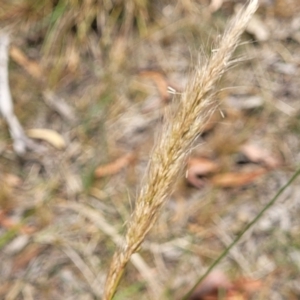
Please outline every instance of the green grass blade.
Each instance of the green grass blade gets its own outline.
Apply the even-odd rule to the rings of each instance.
[[[291,184],[300,174],[300,167],[293,175],[285,185],[280,188],[272,199],[268,202],[254,219],[249,223],[247,225],[236,238],[220,255],[210,266],[207,270],[197,281],[194,285],[189,291],[182,299],[183,300],[188,300],[197,287],[207,276],[216,266],[229,252],[238,242],[247,231],[255,224],[272,205],[276,202],[279,197]]]

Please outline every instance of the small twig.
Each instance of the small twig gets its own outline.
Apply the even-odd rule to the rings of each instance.
[[[197,287],[207,276],[216,266],[224,257],[226,257],[229,252],[252,226],[257,223],[257,222],[270,207],[274,205],[274,204],[282,193],[286,190],[286,188],[290,186],[293,181],[300,175],[300,167],[293,175],[285,185],[281,187],[275,195],[263,208],[257,215],[240,233],[234,240],[220,255],[210,266],[207,270],[197,281],[192,288],[182,299],[183,300],[188,300]]]
[[[43,92],[43,95],[45,103],[51,108],[58,113],[64,118],[69,121],[69,122],[74,123],[77,119],[73,108],[69,105],[67,103],[64,99],[60,97],[52,91],[48,89],[47,90]]]
[[[25,154],[26,148],[33,149],[41,152],[44,148],[36,144],[27,137],[13,110],[13,104],[10,90],[9,86],[8,73],[8,51],[10,40],[9,33],[3,30],[0,33],[0,112],[5,119],[9,127],[10,133],[13,140],[13,147],[16,153],[20,155]]]
[[[89,267],[83,260],[80,256],[72,247],[68,245],[64,245],[63,249],[62,249],[64,252],[72,261],[81,272],[92,289],[93,293],[98,297],[101,297],[101,292],[95,280],[96,277]]]

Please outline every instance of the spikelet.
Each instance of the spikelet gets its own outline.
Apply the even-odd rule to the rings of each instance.
[[[205,63],[198,65],[193,75],[190,79],[186,90],[182,95],[175,114],[165,122],[161,135],[154,149],[149,163],[146,181],[141,190],[136,203],[135,209],[129,223],[124,245],[117,250],[113,257],[105,286],[104,295],[103,299],[107,300],[112,299],[126,265],[132,254],[138,250],[146,235],[152,227],[156,220],[160,209],[165,202],[170,193],[171,188],[174,181],[179,172],[185,164],[186,157],[191,149],[192,145],[199,133],[199,129],[204,125],[207,119],[218,104],[213,97],[214,88],[216,84],[228,67],[232,65],[231,57],[239,42],[239,39],[246,27],[248,22],[257,9],[258,4],[258,0],[251,0],[245,9],[240,11],[230,23],[218,45],[217,49]]]

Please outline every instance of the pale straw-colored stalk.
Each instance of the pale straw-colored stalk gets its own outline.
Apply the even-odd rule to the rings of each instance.
[[[151,156],[148,168],[146,180],[141,190],[136,202],[135,208],[129,223],[124,245],[117,250],[113,257],[110,267],[105,286],[104,295],[103,299],[107,300],[111,299],[115,293],[120,280],[126,265],[132,254],[138,250],[146,235],[152,227],[156,220],[161,207],[165,202],[171,191],[172,185],[185,164],[186,156],[190,151],[195,140],[199,134],[201,128],[209,117],[211,113],[218,105],[217,100],[213,98],[215,85],[224,73],[228,67],[232,65],[231,57],[237,46],[241,35],[245,29],[249,20],[256,10],[258,5],[258,0],[250,0],[249,4],[237,14],[228,27],[216,48],[212,53],[211,57],[204,63],[197,66],[193,75],[190,79],[185,92],[181,96],[180,102],[174,114],[166,120],[160,136]]]

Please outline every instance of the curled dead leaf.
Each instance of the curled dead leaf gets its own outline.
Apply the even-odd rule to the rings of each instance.
[[[152,70],[144,70],[139,73],[140,77],[152,80],[155,84],[157,88],[161,98],[164,103],[168,102],[170,100],[170,96],[171,94],[170,90],[176,92],[174,93],[179,93],[181,92],[181,88],[180,88],[175,84],[170,82],[166,76],[166,75],[161,72],[162,71]]]
[[[260,163],[267,167],[268,168],[273,169],[280,166],[282,163],[280,159],[266,150],[259,147],[259,146],[249,143],[245,143],[247,144],[242,145],[240,149],[241,152],[252,162],[256,163]]]
[[[104,177],[109,175],[113,175],[117,173],[123,168],[130,164],[132,162],[135,157],[134,153],[128,153],[110,163],[102,166],[99,166],[95,171],[95,176],[99,178]]]
[[[218,270],[215,270],[210,273],[200,284],[196,289],[189,299],[190,300],[204,300],[213,299],[217,300],[218,299],[218,295],[220,290],[224,290],[226,291],[232,287],[232,285],[223,272]]]
[[[3,178],[4,183],[8,185],[10,187],[16,187],[20,185],[21,185],[22,181],[22,179],[14,174],[10,173],[5,173],[3,177]],[[0,178],[0,182],[1,180],[2,178]]]
[[[58,149],[64,149],[66,146],[65,140],[63,138],[60,134],[53,130],[47,129],[31,129],[27,131],[28,138],[29,137],[34,139],[38,139],[43,140],[47,142],[53,146]]]
[[[168,101],[170,96],[168,92],[168,87],[169,85],[165,75],[161,72],[152,70],[146,70],[139,73],[139,74],[141,77],[151,79],[156,85],[160,95],[161,96],[163,101]]]
[[[32,244],[27,247],[26,247],[24,251],[17,255],[14,261],[12,269],[15,272],[26,267],[30,262],[33,259],[39,255],[46,247],[44,246],[39,245],[35,244]]]
[[[204,158],[190,158],[188,162],[186,178],[187,178],[188,183],[198,188],[204,187],[203,186],[205,182],[203,178],[204,177],[210,174],[214,173],[219,170],[219,165],[212,161],[208,159]]]
[[[247,300],[251,294],[259,290],[262,286],[262,282],[257,280],[242,278],[235,281],[231,282],[222,271],[216,270],[210,273],[199,285],[189,299],[190,300],[216,300],[220,299],[220,294],[222,299],[227,300]]]
[[[213,13],[220,9],[223,3],[223,0],[211,0],[211,2],[209,6],[209,9],[211,13]]]
[[[256,280],[247,278],[240,278],[234,282],[234,286],[238,289],[247,293],[248,294],[254,293],[255,292],[259,290],[263,285],[263,284],[260,280]]]
[[[249,22],[246,31],[247,29],[247,32],[253,35],[257,41],[262,42],[263,42],[268,40],[270,36],[270,32],[265,22],[262,21],[258,15],[254,15]]]
[[[17,222],[11,218],[7,216],[4,210],[0,210],[0,226],[1,226],[7,229],[14,229],[18,231],[23,234],[30,234],[34,233],[37,229],[35,227],[24,224]]]
[[[43,73],[42,69],[39,64],[34,61],[30,60],[20,49],[15,46],[12,46],[10,50],[10,55],[13,60],[18,64],[24,68],[29,74],[35,78],[41,80],[39,79],[43,78]]]
[[[202,128],[201,129],[201,133],[205,133],[211,130],[219,123],[221,118],[221,114],[220,111],[215,111],[211,116],[206,122]]]
[[[251,183],[256,179],[267,172],[267,170],[263,168],[260,168],[253,171],[249,172],[234,173],[234,172],[225,173],[213,176],[210,181],[213,185],[217,187],[228,188],[239,187],[247,185]]]
[[[111,48],[110,55],[110,59],[112,67],[116,67],[121,65],[124,60],[126,59],[127,55],[126,47],[128,46],[127,39],[123,36],[119,36],[121,37],[117,37],[114,41],[113,47]]]
[[[45,103],[63,117],[68,120],[72,122],[76,120],[76,117],[75,112],[73,107],[67,103],[64,99],[60,97],[52,91],[48,89],[43,92],[43,94]]]

